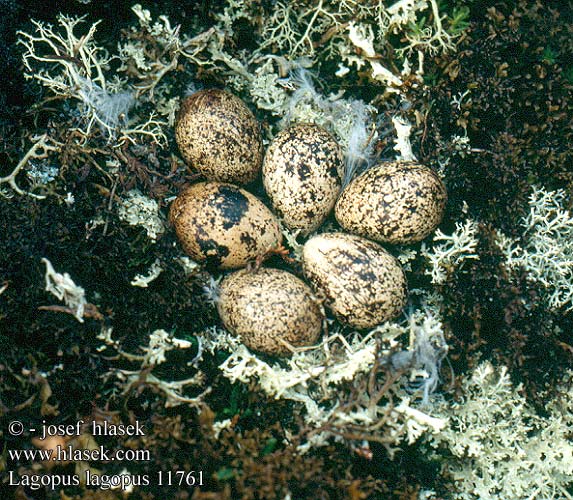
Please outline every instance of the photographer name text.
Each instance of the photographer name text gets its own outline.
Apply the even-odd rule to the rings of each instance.
[[[89,426],[89,430],[93,436],[144,436],[145,433],[138,420],[133,424],[126,425],[124,424],[114,424],[106,422],[99,423],[93,420]],[[73,424],[47,424],[43,423],[41,430],[41,435],[40,439],[44,440],[48,437],[55,436],[80,436],[85,429],[85,423],[82,419]],[[33,433],[36,429],[30,429]]]

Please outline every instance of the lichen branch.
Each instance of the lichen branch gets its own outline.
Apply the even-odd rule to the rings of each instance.
[[[30,160],[35,159],[43,159],[48,157],[48,153],[52,151],[58,151],[60,144],[48,138],[46,134],[43,135],[33,137],[34,143],[10,174],[4,177],[0,178],[0,184],[7,184],[11,187],[13,191],[20,195],[26,195],[38,199],[44,199],[45,196],[28,192],[19,187],[17,183],[17,175],[26,167]],[[1,190],[0,191],[0,195],[7,197],[11,197]]]

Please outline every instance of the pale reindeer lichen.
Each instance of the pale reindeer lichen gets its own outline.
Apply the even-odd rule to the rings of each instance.
[[[185,404],[199,409],[203,404],[203,397],[212,390],[209,386],[196,396],[190,397],[185,395],[186,388],[204,385],[205,379],[204,374],[200,371],[196,371],[193,375],[185,379],[169,381],[159,378],[152,373],[153,368],[166,362],[166,354],[170,351],[177,349],[189,349],[193,345],[190,341],[177,338],[162,329],[155,330],[149,337],[148,345],[141,348],[143,354],[135,354],[123,350],[119,341],[112,338],[112,327],[102,327],[98,338],[104,343],[98,348],[99,352],[109,349],[117,353],[116,358],[138,363],[140,368],[134,370],[120,369],[113,369],[106,374],[104,378],[115,377],[122,389],[122,395],[143,386],[162,392],[166,399],[165,407],[171,407]],[[198,355],[187,364],[193,367],[196,359],[200,358],[202,351],[199,343]]]
[[[156,241],[159,236],[165,232],[165,224],[157,202],[144,195],[138,190],[135,189],[128,192],[126,198],[122,199],[118,207],[118,215],[120,220],[124,221],[133,226],[140,226],[144,228],[148,236],[152,241]]]
[[[144,288],[147,288],[150,283],[157,279],[163,270],[160,259],[157,257],[150,267],[147,274],[137,274],[134,278],[130,283],[133,286]]]
[[[66,305],[73,313],[75,317],[79,322],[83,323],[84,310],[87,303],[85,296],[85,290],[81,287],[76,285],[68,273],[60,273],[56,272],[50,261],[46,258],[40,259],[46,266],[45,278],[46,286],[45,290],[56,296],[59,300],[63,300]]]
[[[480,258],[476,252],[478,241],[478,226],[477,222],[471,219],[466,219],[465,223],[456,222],[456,230],[450,235],[446,235],[439,228],[435,232],[433,238],[434,245],[430,246],[423,242],[420,252],[427,260],[429,266],[424,273],[430,276],[433,284],[445,284],[449,275],[455,268],[459,268],[465,260],[475,260]]]
[[[227,350],[231,353],[219,369],[231,382],[256,383],[259,388],[270,397],[295,401],[304,409],[302,413],[306,428],[299,444],[299,450],[303,452],[314,446],[325,445],[329,438],[381,442],[391,455],[402,440],[414,442],[423,431],[438,432],[446,423],[426,413],[422,406],[437,385],[439,365],[447,349],[440,323],[434,316],[433,309],[412,312],[407,324],[389,323],[383,324],[364,336],[356,333],[343,335],[336,331],[325,337],[319,345],[295,350],[289,359],[273,361],[263,360],[240,343],[239,339],[216,327],[202,333],[208,351]],[[410,344],[403,349],[401,340],[405,336]]]
[[[573,371],[566,372],[558,390],[558,396],[549,402],[546,408],[548,416],[542,417],[526,402],[521,390],[521,385],[514,386],[505,367],[496,367],[489,362],[484,362],[462,383],[460,401],[434,401],[433,414],[448,420],[448,424],[438,433],[426,436],[426,440],[440,457],[443,475],[450,481],[451,498],[462,500],[532,499],[563,500],[573,498],[573,445],[570,438],[573,431]]]
[[[525,270],[531,280],[539,284],[545,291],[545,297],[551,310],[573,311],[573,215],[568,207],[569,195],[563,190],[550,191],[534,186],[529,198],[529,209],[527,214],[522,220],[523,233],[521,239],[512,239],[498,232],[497,242],[505,257],[505,266],[511,273],[521,269]]]
[[[45,199],[44,195],[34,193],[23,189],[18,185],[17,176],[28,167],[33,160],[46,160],[51,152],[57,152],[62,144],[53,141],[45,134],[43,135],[32,137],[33,143],[9,175],[0,178],[0,196],[8,198],[12,197],[13,193],[21,195],[26,195],[38,199]],[[11,188],[12,192],[3,189],[2,184],[6,184]]]

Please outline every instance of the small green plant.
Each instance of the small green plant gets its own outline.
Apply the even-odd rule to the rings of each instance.
[[[222,467],[214,474],[215,478],[219,481],[228,481],[234,478],[235,476],[235,472],[233,468],[227,467]]]
[[[469,22],[470,10],[466,5],[461,7],[454,7],[453,11],[451,16],[448,16],[447,20],[449,25],[448,28],[448,32],[453,36],[458,36],[462,34],[469,26]]]
[[[553,49],[549,46],[548,46],[543,49],[541,60],[546,63],[551,64],[555,64],[559,55],[558,52]]]
[[[261,458],[262,457],[272,454],[275,450],[279,441],[275,438],[269,438],[260,453]]]
[[[252,414],[252,410],[248,408],[243,410],[241,407],[241,401],[244,401],[246,396],[248,392],[247,388],[241,384],[235,384],[232,388],[230,396],[228,405],[223,409],[221,413],[226,417],[233,417],[236,415],[240,414],[244,417],[248,416]]]

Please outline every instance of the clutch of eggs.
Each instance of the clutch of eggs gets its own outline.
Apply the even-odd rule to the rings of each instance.
[[[407,298],[407,282],[399,262],[377,243],[404,244],[418,242],[433,232],[443,217],[447,196],[443,183],[431,169],[413,162],[387,162],[372,167],[353,180],[341,191],[340,172],[344,171],[342,151],[334,138],[321,126],[305,123],[292,125],[278,133],[271,142],[264,158],[260,127],[254,115],[240,99],[225,91],[212,89],[197,92],[183,101],[176,125],[176,138],[183,158],[207,179],[184,189],[171,206],[169,217],[184,251],[195,260],[222,270],[241,268],[283,243],[278,218],[256,196],[233,184],[246,184],[255,180],[262,165],[262,182],[274,211],[289,229],[308,235],[319,228],[333,208],[338,222],[347,233],[323,233],[310,238],[304,245],[302,255],[303,274],[310,286],[288,271],[266,268],[235,271],[225,277],[220,286],[217,306],[220,318],[227,330],[241,337],[244,344],[251,349],[271,355],[288,355],[293,347],[312,345],[318,340],[324,315],[315,295],[325,299],[325,304],[341,323],[357,329],[371,328],[400,315]]]
[[[407,298],[407,282],[401,266],[397,259],[390,254],[378,244],[362,237],[339,232],[337,233],[323,233],[309,239],[303,247],[302,260],[304,274],[315,290],[326,299],[326,304],[338,320],[345,324],[358,329],[371,328],[395,317],[401,313]]]
[[[322,323],[322,312],[308,285],[287,271],[269,268],[261,268],[255,271],[245,269],[231,273],[220,284],[217,305],[219,315],[226,329],[236,335],[240,335],[242,342],[251,349],[273,355],[283,355],[291,353],[290,348],[310,345],[315,343],[321,331]]]
[[[170,207],[169,219],[184,250],[194,260],[222,269],[233,269],[243,267],[282,243],[282,235],[278,221],[272,212],[257,198],[246,190],[232,184],[206,181],[191,185],[182,191]]]
[[[416,163],[388,162],[370,168],[353,180],[349,184],[342,192],[335,206],[335,216],[340,225],[348,232],[369,238],[379,242],[395,244],[406,244],[420,241],[433,232],[441,221],[444,213],[447,198],[446,189],[438,175],[430,168]]]

